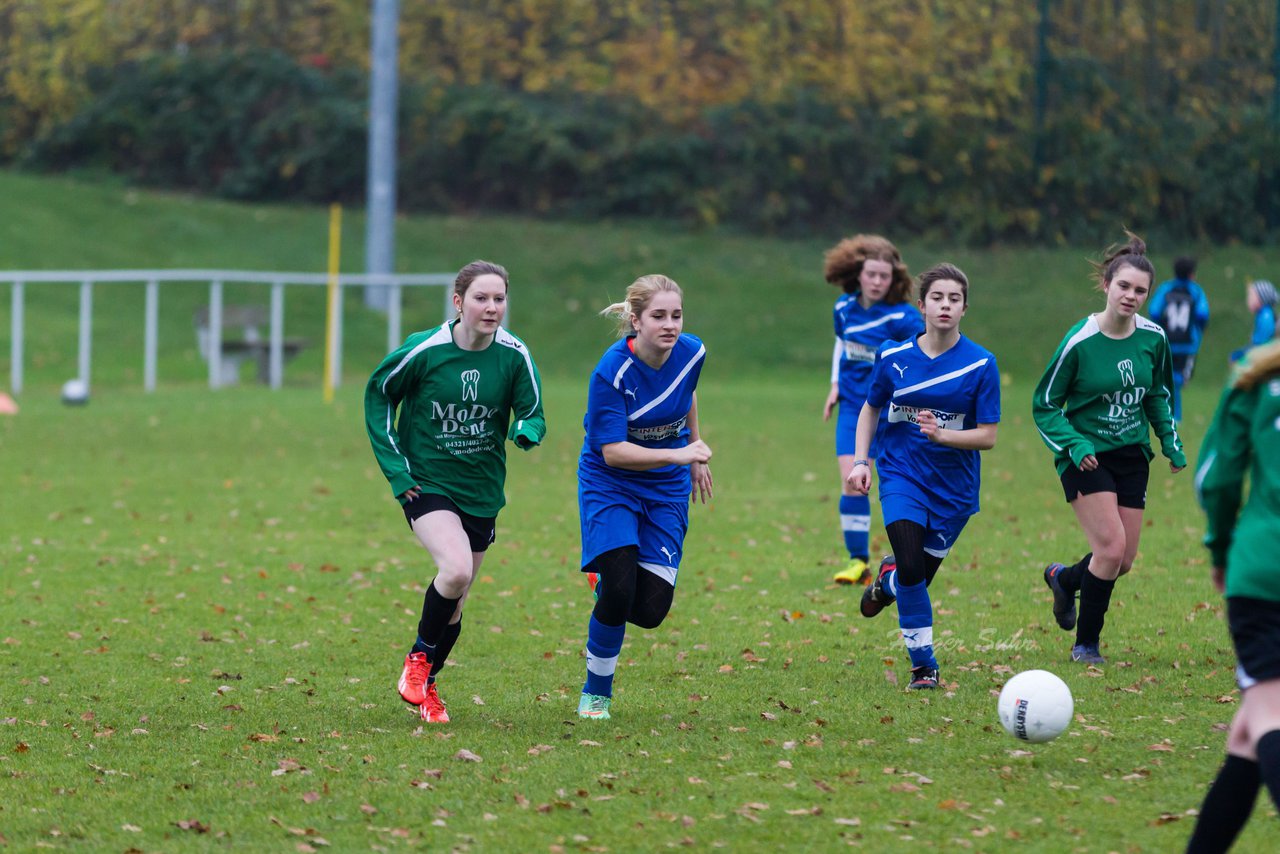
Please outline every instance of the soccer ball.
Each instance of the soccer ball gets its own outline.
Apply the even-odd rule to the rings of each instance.
[[[64,383],[61,390],[61,402],[67,405],[84,405],[88,403],[89,399],[89,389],[88,385],[85,381],[78,379],[71,379]]]
[[[1033,743],[1045,742],[1057,737],[1069,727],[1074,711],[1072,694],[1064,681],[1052,673],[1042,670],[1030,670],[1014,675],[1004,686],[998,699],[998,715],[1003,726],[1008,733],[1018,739]]]

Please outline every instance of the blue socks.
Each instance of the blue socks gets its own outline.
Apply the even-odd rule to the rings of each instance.
[[[857,496],[841,495],[839,502],[839,514],[845,545],[851,558],[867,558],[869,554],[870,502],[869,496]]]
[[[912,585],[897,585],[897,601],[900,629],[910,657],[913,670],[922,667],[937,668],[938,664],[934,656],[932,640],[932,610],[926,582],[922,582]]]
[[[618,657],[623,643],[626,625],[610,626],[600,623],[593,614],[589,623],[588,639],[586,647],[587,659],[586,681],[581,693],[608,697],[612,697],[612,685]]]

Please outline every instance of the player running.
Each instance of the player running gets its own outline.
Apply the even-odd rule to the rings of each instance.
[[[841,241],[826,253],[824,273],[826,280],[844,291],[834,306],[835,343],[831,371],[831,388],[823,409],[823,421],[829,420],[833,409],[837,409],[836,450],[842,493],[839,502],[839,516],[849,563],[834,575],[835,582],[844,584],[868,584],[872,577],[869,565],[870,498],[853,492],[847,481],[855,459],[855,437],[859,414],[864,403],[876,353],[883,341],[911,339],[923,331],[923,322],[917,309],[910,302],[911,279],[895,245],[879,235],[858,235]],[[878,455],[874,438],[866,456],[869,466]]]
[[[1130,233],[1128,244],[1112,246],[1096,269],[1098,283],[1107,300],[1103,311],[1085,318],[1068,330],[1034,392],[1033,415],[1043,441],[1052,451],[1064,492],[1088,541],[1090,552],[1072,566],[1050,563],[1043,575],[1053,594],[1053,615],[1062,630],[1076,630],[1071,660],[1095,666],[1106,662],[1100,651],[1100,635],[1116,579],[1129,572],[1138,552],[1151,459],[1150,432],[1154,428],[1174,474],[1187,465],[1171,410],[1173,383],[1171,353],[1161,326],[1137,314],[1151,290],[1155,274],[1143,241]],[[1080,597],[1078,621],[1075,593]]]
[[[582,554],[580,565],[598,597],[589,622],[586,649],[586,679],[577,709],[580,719],[609,719],[614,674],[628,621],[647,630],[659,626],[671,608],[687,530],[689,501],[712,496],[711,450],[700,438],[695,391],[706,351],[700,339],[683,333],[682,291],[674,280],[662,275],[646,275],[629,285],[624,301],[607,307],[601,314],[618,318],[622,339],[607,350],[590,376],[584,438],[578,470]]]
[[[1210,551],[1214,585],[1226,595],[1228,626],[1238,659],[1237,680],[1243,694],[1228,735],[1226,761],[1205,797],[1187,852],[1226,852],[1250,816],[1260,785],[1265,783],[1273,801],[1280,808],[1280,574],[1273,554],[1280,535],[1280,428],[1280,342],[1250,350],[1227,388],[1200,452],[1196,476],[1197,493],[1208,520],[1205,542]],[[1249,481],[1248,499],[1241,511],[1246,475]]]
[[[940,675],[932,644],[933,614],[927,587],[971,516],[979,510],[980,451],[994,448],[1000,416],[1000,379],[995,356],[960,333],[959,324],[967,310],[969,281],[959,268],[943,262],[919,276],[919,306],[924,318],[925,333],[907,341],[885,343],[877,354],[864,406],[858,419],[855,460],[847,482],[854,494],[867,495],[873,478],[867,455],[874,435],[879,443],[879,494],[886,530],[897,564],[886,558],[875,581],[864,591],[860,612],[870,618],[897,599],[900,630],[911,660],[910,690],[938,688]],[[879,429],[881,410],[887,407],[887,420]]]
[[[450,721],[435,680],[460,635],[463,604],[487,549],[496,539],[496,516],[505,503],[506,439],[525,451],[539,445],[545,434],[540,378],[526,345],[500,326],[506,310],[509,279],[505,268],[482,260],[465,265],[456,277],[452,300],[458,317],[435,328],[410,335],[402,346],[386,357],[372,375],[365,392],[366,427],[377,461],[402,506],[407,523],[436,564],[437,574],[426,590],[415,642],[406,656],[398,687],[402,699],[419,708],[422,719],[430,724]]]

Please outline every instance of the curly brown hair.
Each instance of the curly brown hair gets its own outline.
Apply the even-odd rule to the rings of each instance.
[[[857,294],[860,290],[860,277],[865,261],[876,260],[890,263],[893,269],[891,285],[883,300],[885,304],[894,305],[906,302],[910,297],[912,280],[897,248],[887,239],[878,235],[859,234],[842,240],[824,254],[824,276],[827,282],[841,288],[845,294]]]

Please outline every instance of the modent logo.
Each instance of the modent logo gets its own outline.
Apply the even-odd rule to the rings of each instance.
[[[478,436],[487,433],[488,419],[497,414],[497,408],[491,408],[477,403],[469,406],[452,403],[443,406],[437,401],[432,401],[432,417],[440,423],[442,433],[446,435],[461,435]]]
[[[1135,385],[1134,366],[1132,360],[1125,359],[1117,363],[1117,368],[1121,376],[1122,385],[1127,387]]]
[[[1108,418],[1116,419],[1128,416],[1131,408],[1141,404],[1148,389],[1140,387],[1136,387],[1128,390],[1124,390],[1113,393],[1104,393],[1103,397],[1109,403],[1108,412]]]
[[[466,370],[461,373],[462,389],[462,399],[464,402],[469,400],[474,401],[478,400],[478,385],[481,373],[477,370]]]

